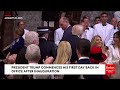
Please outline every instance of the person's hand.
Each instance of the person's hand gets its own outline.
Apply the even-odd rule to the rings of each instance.
[[[47,56],[44,62],[44,64],[52,64],[54,59],[52,56],[50,57]]]
[[[11,54],[13,55],[8,54],[6,58],[6,63],[9,64],[14,64],[17,56],[17,54]]]
[[[10,55],[10,52],[9,52],[6,57],[7,60]]]
[[[77,64],[77,60],[76,59],[75,64]]]
[[[14,79],[14,76],[12,75],[6,75],[7,79]]]

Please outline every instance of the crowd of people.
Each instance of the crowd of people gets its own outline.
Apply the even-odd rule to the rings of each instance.
[[[120,21],[115,17],[112,18],[110,23],[108,23],[108,17],[109,17],[108,13],[104,12],[101,15],[95,18],[93,27],[92,25],[91,27],[90,21],[90,17],[88,16],[84,16],[80,22],[74,25],[71,25],[69,20],[66,16],[62,15],[59,20],[59,28],[55,30],[54,35],[54,42],[48,41],[49,32],[49,28],[45,27],[38,28],[38,31],[30,31],[25,29],[25,23],[24,21],[20,21],[17,26],[17,27],[14,31],[14,40],[13,42],[10,46],[10,50],[6,57],[3,61],[4,64],[29,64],[33,63],[36,64],[115,64],[116,68],[115,69],[115,74],[111,75],[1,75],[1,78],[10,79],[120,79]]]

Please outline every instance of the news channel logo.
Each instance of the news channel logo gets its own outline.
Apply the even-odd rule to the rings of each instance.
[[[3,19],[23,19],[23,17],[6,17]]]

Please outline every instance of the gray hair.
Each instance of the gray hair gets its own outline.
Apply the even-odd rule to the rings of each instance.
[[[84,27],[82,25],[76,24],[78,25],[74,25],[72,28],[72,33],[73,35],[77,35],[77,36],[82,34],[83,32]]]
[[[38,60],[39,61],[41,56],[40,51],[40,50],[39,46],[35,44],[32,44],[28,46],[26,52],[26,59],[29,61],[33,62],[37,62],[38,64]]]
[[[27,46],[31,44],[37,44],[38,46],[39,42],[39,36],[37,32],[34,31],[30,31],[26,33],[25,36],[25,45]]]
[[[62,20],[68,23],[70,23],[69,18],[65,17],[61,17],[60,20]]]

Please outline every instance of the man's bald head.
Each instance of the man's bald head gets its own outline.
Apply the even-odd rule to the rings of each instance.
[[[112,18],[111,20],[111,24],[115,27],[117,26],[117,19],[116,18]]]
[[[72,34],[75,35],[79,36],[83,33],[84,29],[84,27],[83,26],[78,24],[79,25],[74,25],[72,28]]]

